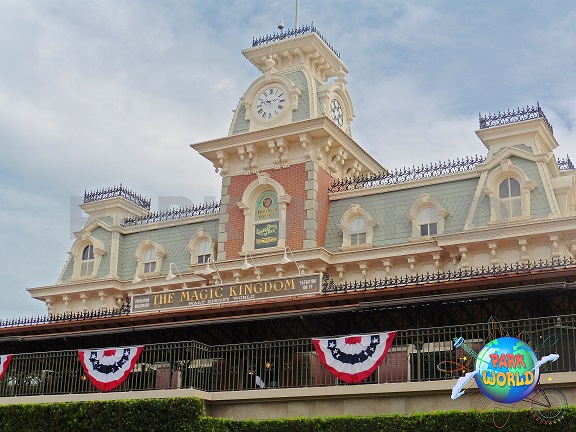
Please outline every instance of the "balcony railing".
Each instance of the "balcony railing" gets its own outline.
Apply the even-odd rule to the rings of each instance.
[[[266,388],[293,388],[347,385],[329,373],[322,364],[312,345],[311,339],[295,339],[280,341],[211,346],[192,341],[146,345],[135,368],[124,383],[113,391],[149,390],[191,388],[213,392],[258,389],[254,377],[259,376]],[[464,363],[466,354],[461,348],[453,349],[452,339],[463,336],[467,346],[477,352],[491,339],[507,335],[520,338],[531,344],[539,357],[553,353],[560,354],[559,360],[546,366],[546,372],[571,372],[576,370],[576,315],[570,315],[499,323],[494,320],[489,323],[399,331],[383,363],[364,383],[384,383],[413,382],[454,379],[465,373],[463,368],[454,367],[454,373],[441,372],[436,366],[442,362]],[[15,354],[0,385],[0,397],[48,394],[93,393],[98,391],[85,376],[76,351],[53,351],[55,352]]]
[[[94,191],[85,191],[83,203],[87,203],[94,202],[112,198],[121,197],[147,210],[150,210],[151,200],[141,195],[136,193],[120,184],[120,186],[115,186]]]
[[[276,33],[266,35],[266,36],[257,37],[253,37],[252,46],[254,47],[267,44],[307,34],[314,33],[318,35],[322,40],[332,51],[340,59],[340,53],[335,50],[313,24],[309,25],[304,25],[294,29],[290,29]]]
[[[502,112],[494,113],[490,113],[484,116],[479,115],[479,127],[482,129],[525,121],[537,118],[541,118],[543,119],[551,134],[553,134],[553,128],[547,119],[538,102],[536,107],[532,106],[533,107],[528,106],[525,108],[519,108]]]

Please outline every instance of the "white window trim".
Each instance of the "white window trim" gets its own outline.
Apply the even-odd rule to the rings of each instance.
[[[162,266],[163,259],[166,255],[163,247],[159,244],[153,241],[148,239],[140,243],[136,249],[134,256],[137,261],[137,265],[136,269],[135,276],[141,277],[142,275],[151,276],[155,276],[160,275],[160,270]],[[145,253],[151,248],[155,248],[156,254],[156,267],[154,272],[144,273],[144,259]]]
[[[530,212],[530,205],[531,191],[535,189],[536,185],[534,181],[530,180],[522,170],[518,167],[513,165],[509,158],[500,162],[500,166],[492,171],[487,178],[485,186],[482,191],[489,197],[491,213],[488,224],[492,224],[522,221],[533,219]],[[507,178],[514,178],[520,183],[521,193],[521,216],[509,218],[503,218],[500,211],[499,185]]]
[[[211,259],[214,260],[215,252],[214,248],[215,244],[210,235],[203,230],[205,229],[199,229],[197,233],[192,237],[188,243],[187,249],[190,254],[190,266],[205,265],[206,263],[199,264],[197,261],[198,255],[198,247],[203,240],[208,240],[210,243],[210,249]]]
[[[352,204],[348,210],[346,210],[342,216],[339,227],[342,231],[343,239],[341,250],[360,249],[370,248],[373,247],[373,229],[377,224],[374,220],[371,215],[366,212],[359,204]],[[352,221],[359,217],[365,218],[366,224],[366,243],[354,245],[351,244],[351,235],[350,228]]]
[[[71,249],[70,255],[74,262],[71,280],[78,280],[94,278],[97,276],[102,256],[106,254],[103,242],[87,234],[82,234],[74,243]],[[86,246],[91,245],[93,246],[94,262],[92,274],[84,276],[81,275],[82,254]]]
[[[445,223],[445,219],[448,213],[440,204],[427,193],[420,194],[420,198],[413,203],[406,217],[412,222],[412,234],[411,241],[419,241],[431,239],[433,236],[428,235],[423,237],[421,233],[420,214],[423,209],[431,207],[436,210],[437,218],[437,233],[434,235],[439,235],[444,233]]]
[[[265,173],[258,173],[258,178],[248,185],[243,194],[241,201],[237,203],[238,207],[243,210],[245,218],[244,227],[244,241],[241,252],[249,252],[252,254],[272,251],[277,250],[283,250],[286,244],[286,221],[287,207],[291,200],[291,196],[287,195],[282,185],[270,178],[269,174]],[[279,213],[279,222],[278,245],[274,247],[255,249],[254,244],[255,235],[254,230],[255,213],[256,201],[260,194],[269,190],[275,191],[278,197]]]

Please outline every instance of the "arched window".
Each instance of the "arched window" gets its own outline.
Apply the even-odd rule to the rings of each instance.
[[[197,263],[200,264],[208,262],[211,257],[212,251],[211,252],[212,246],[210,239],[205,238],[197,245],[196,251]]]
[[[72,274],[69,280],[77,280],[81,278],[92,278],[96,277],[99,271],[102,258],[106,253],[103,242],[87,233],[77,234],[77,239],[72,246],[70,253],[71,259],[73,261]]]
[[[91,244],[86,246],[83,250],[81,260],[80,272],[80,276],[92,276],[94,269],[94,252],[93,245]]]
[[[529,179],[521,169],[513,164],[509,159],[500,161],[500,165],[494,168],[491,173],[487,176],[485,186],[481,189],[490,198],[490,219],[487,224],[500,223],[509,223],[531,219],[531,191],[536,188],[535,182]]]
[[[512,177],[503,180],[499,186],[500,211],[500,215],[502,219],[522,216],[522,210],[521,189],[519,181]]]
[[[435,207],[425,207],[420,210],[419,218],[418,216],[420,228],[420,236],[429,236],[436,235],[437,233],[438,214]]]
[[[421,241],[423,237],[428,237],[444,233],[445,219],[448,215],[447,211],[433,198],[427,193],[423,193],[412,205],[409,212],[406,216],[412,221],[412,234],[411,239],[414,241]]]
[[[149,276],[156,275],[160,273],[162,267],[163,259],[166,255],[163,246],[149,239],[140,243],[137,247],[134,256],[136,259],[135,277],[146,273]]]
[[[279,234],[279,210],[278,197],[276,191],[268,190],[261,193],[257,198],[254,215],[254,249],[259,249],[278,246]]]
[[[143,268],[144,273],[152,273],[156,271],[157,262],[156,255],[156,249],[153,247],[147,250],[144,255]]]
[[[366,219],[363,217],[356,217],[351,221],[350,226],[350,245],[355,245],[366,244],[366,236],[367,228]]]
[[[342,231],[343,236],[342,247],[343,249],[360,247],[360,248],[372,246],[374,228],[377,224],[372,217],[358,204],[352,204],[349,209],[343,213],[339,226]]]

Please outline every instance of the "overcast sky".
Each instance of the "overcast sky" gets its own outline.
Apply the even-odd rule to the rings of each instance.
[[[45,314],[44,304],[31,298],[25,288],[55,284],[74,239],[70,232],[81,229],[82,215],[78,207],[84,192],[121,183],[152,200],[153,209],[176,202],[202,203],[206,197],[219,197],[220,179],[208,161],[195,154],[188,144],[226,136],[237,101],[259,73],[239,52],[251,46],[252,37],[275,32],[281,19],[289,29],[295,25],[295,0],[165,0],[0,0],[0,262],[4,269],[0,282],[0,319]],[[556,155],[576,159],[576,8],[573,0],[555,1],[508,0],[504,1],[300,0],[300,25],[313,23],[338,52],[350,71],[346,78],[357,116],[352,125],[353,138],[388,169],[485,153],[485,148],[474,133],[478,126],[478,115],[541,103],[560,145]]]

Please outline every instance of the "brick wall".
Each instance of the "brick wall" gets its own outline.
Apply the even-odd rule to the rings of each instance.
[[[266,170],[270,177],[283,186],[286,193],[293,198],[287,208],[286,237],[286,245],[295,250],[302,249],[304,237],[303,222],[306,216],[304,205],[306,198],[305,183],[307,175],[303,163],[285,168]],[[232,177],[228,189],[228,193],[230,197],[230,203],[228,207],[229,220],[226,225],[227,239],[225,246],[226,256],[230,258],[237,257],[242,248],[244,237],[244,212],[237,205],[241,200],[246,187],[257,178],[257,173],[248,175],[240,175]]]

